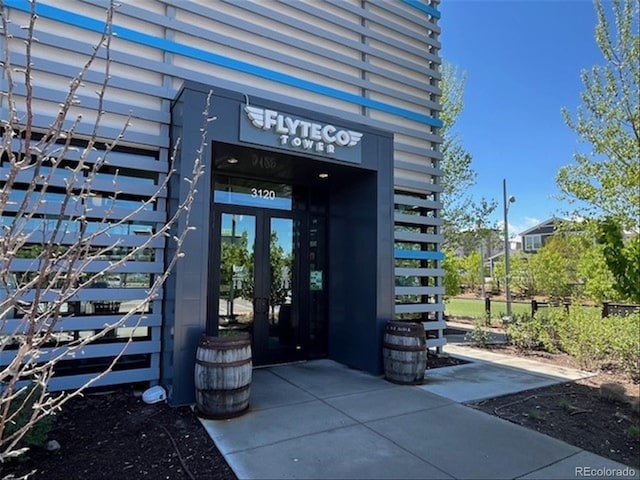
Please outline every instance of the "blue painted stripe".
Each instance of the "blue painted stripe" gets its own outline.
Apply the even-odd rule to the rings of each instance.
[[[432,16],[438,19],[441,18],[441,14],[438,10],[431,6],[427,5],[423,3],[419,0],[404,0],[404,3],[414,8],[422,11],[427,14]]]
[[[114,25],[113,30],[114,35],[121,39],[184,56],[280,83],[289,86],[305,90],[366,107],[400,116],[421,123],[440,128],[443,124],[441,120],[409,110],[346,92],[245,62],[240,61],[197,48]],[[38,3],[35,8],[38,16],[95,32],[102,33],[105,27],[105,22],[47,5]],[[25,12],[30,12],[29,0],[5,0],[5,5],[11,8]]]
[[[444,253],[440,252],[430,251],[420,251],[410,250],[394,249],[394,255],[396,259],[409,259],[432,260],[444,260]]]

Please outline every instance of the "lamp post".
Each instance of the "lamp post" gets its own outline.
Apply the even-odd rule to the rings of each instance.
[[[508,215],[509,205],[515,202],[516,200],[514,196],[507,197],[507,188],[506,179],[503,179],[503,202],[504,224],[504,246],[505,268],[505,285],[506,307],[506,317],[510,320],[512,315],[511,306],[510,279],[510,266],[509,259],[510,249],[508,229]]]

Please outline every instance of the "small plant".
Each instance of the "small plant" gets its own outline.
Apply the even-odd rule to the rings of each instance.
[[[490,327],[492,326],[492,321],[490,313],[486,312],[485,312],[483,324],[483,326]]]
[[[638,440],[640,440],[640,425],[633,425],[626,429],[626,431],[627,435],[633,439]]]
[[[574,409],[575,408],[571,403],[570,401],[566,399],[562,399],[559,404],[559,405],[563,410],[570,411]]]
[[[475,346],[487,347],[491,342],[491,333],[488,329],[486,320],[482,319],[478,319],[474,321],[474,329],[466,334],[465,339],[472,342]]]
[[[540,420],[542,416],[540,411],[536,409],[531,409],[527,414],[528,417],[534,420]]]
[[[8,440],[18,432],[27,426],[32,420],[33,410],[38,407],[36,403],[41,397],[42,387],[32,384],[13,399],[10,404],[8,413],[2,434],[2,440]],[[39,421],[31,426],[28,431],[22,438],[16,448],[31,447],[36,447],[43,448],[47,441],[49,433],[55,421],[54,415],[47,415]]]

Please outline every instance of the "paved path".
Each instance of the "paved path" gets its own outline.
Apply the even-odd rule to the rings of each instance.
[[[470,363],[427,371],[427,381],[419,388],[462,403],[472,402],[564,382],[591,377],[593,373],[554,365],[525,358],[520,358],[509,355],[497,353],[463,344],[447,344],[443,351],[455,357],[470,361]]]
[[[448,320],[447,323],[447,328],[445,336],[448,344],[455,343],[455,344],[462,343],[468,344],[472,343],[470,336],[474,329],[474,325],[469,323],[459,322]],[[494,344],[502,344],[506,343],[506,335],[503,329],[492,327],[484,327],[485,332],[488,334],[488,342]]]
[[[615,474],[628,473],[624,466],[547,436],[464,406],[449,396],[427,391],[430,383],[438,383],[430,372],[425,387],[395,386],[380,378],[350,369],[329,359],[254,370],[250,411],[242,417],[230,420],[201,421],[239,479],[439,479],[588,478],[581,474],[606,473],[603,478],[639,478],[637,471],[626,477]]]

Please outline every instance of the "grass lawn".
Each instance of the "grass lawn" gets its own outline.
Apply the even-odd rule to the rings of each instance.
[[[484,300],[480,299],[472,299],[450,298],[445,303],[445,314],[452,317],[484,318]],[[499,319],[506,315],[506,302],[503,301],[491,300],[491,317],[495,319]],[[531,310],[531,302],[519,303],[512,302],[512,314],[530,314]]]

